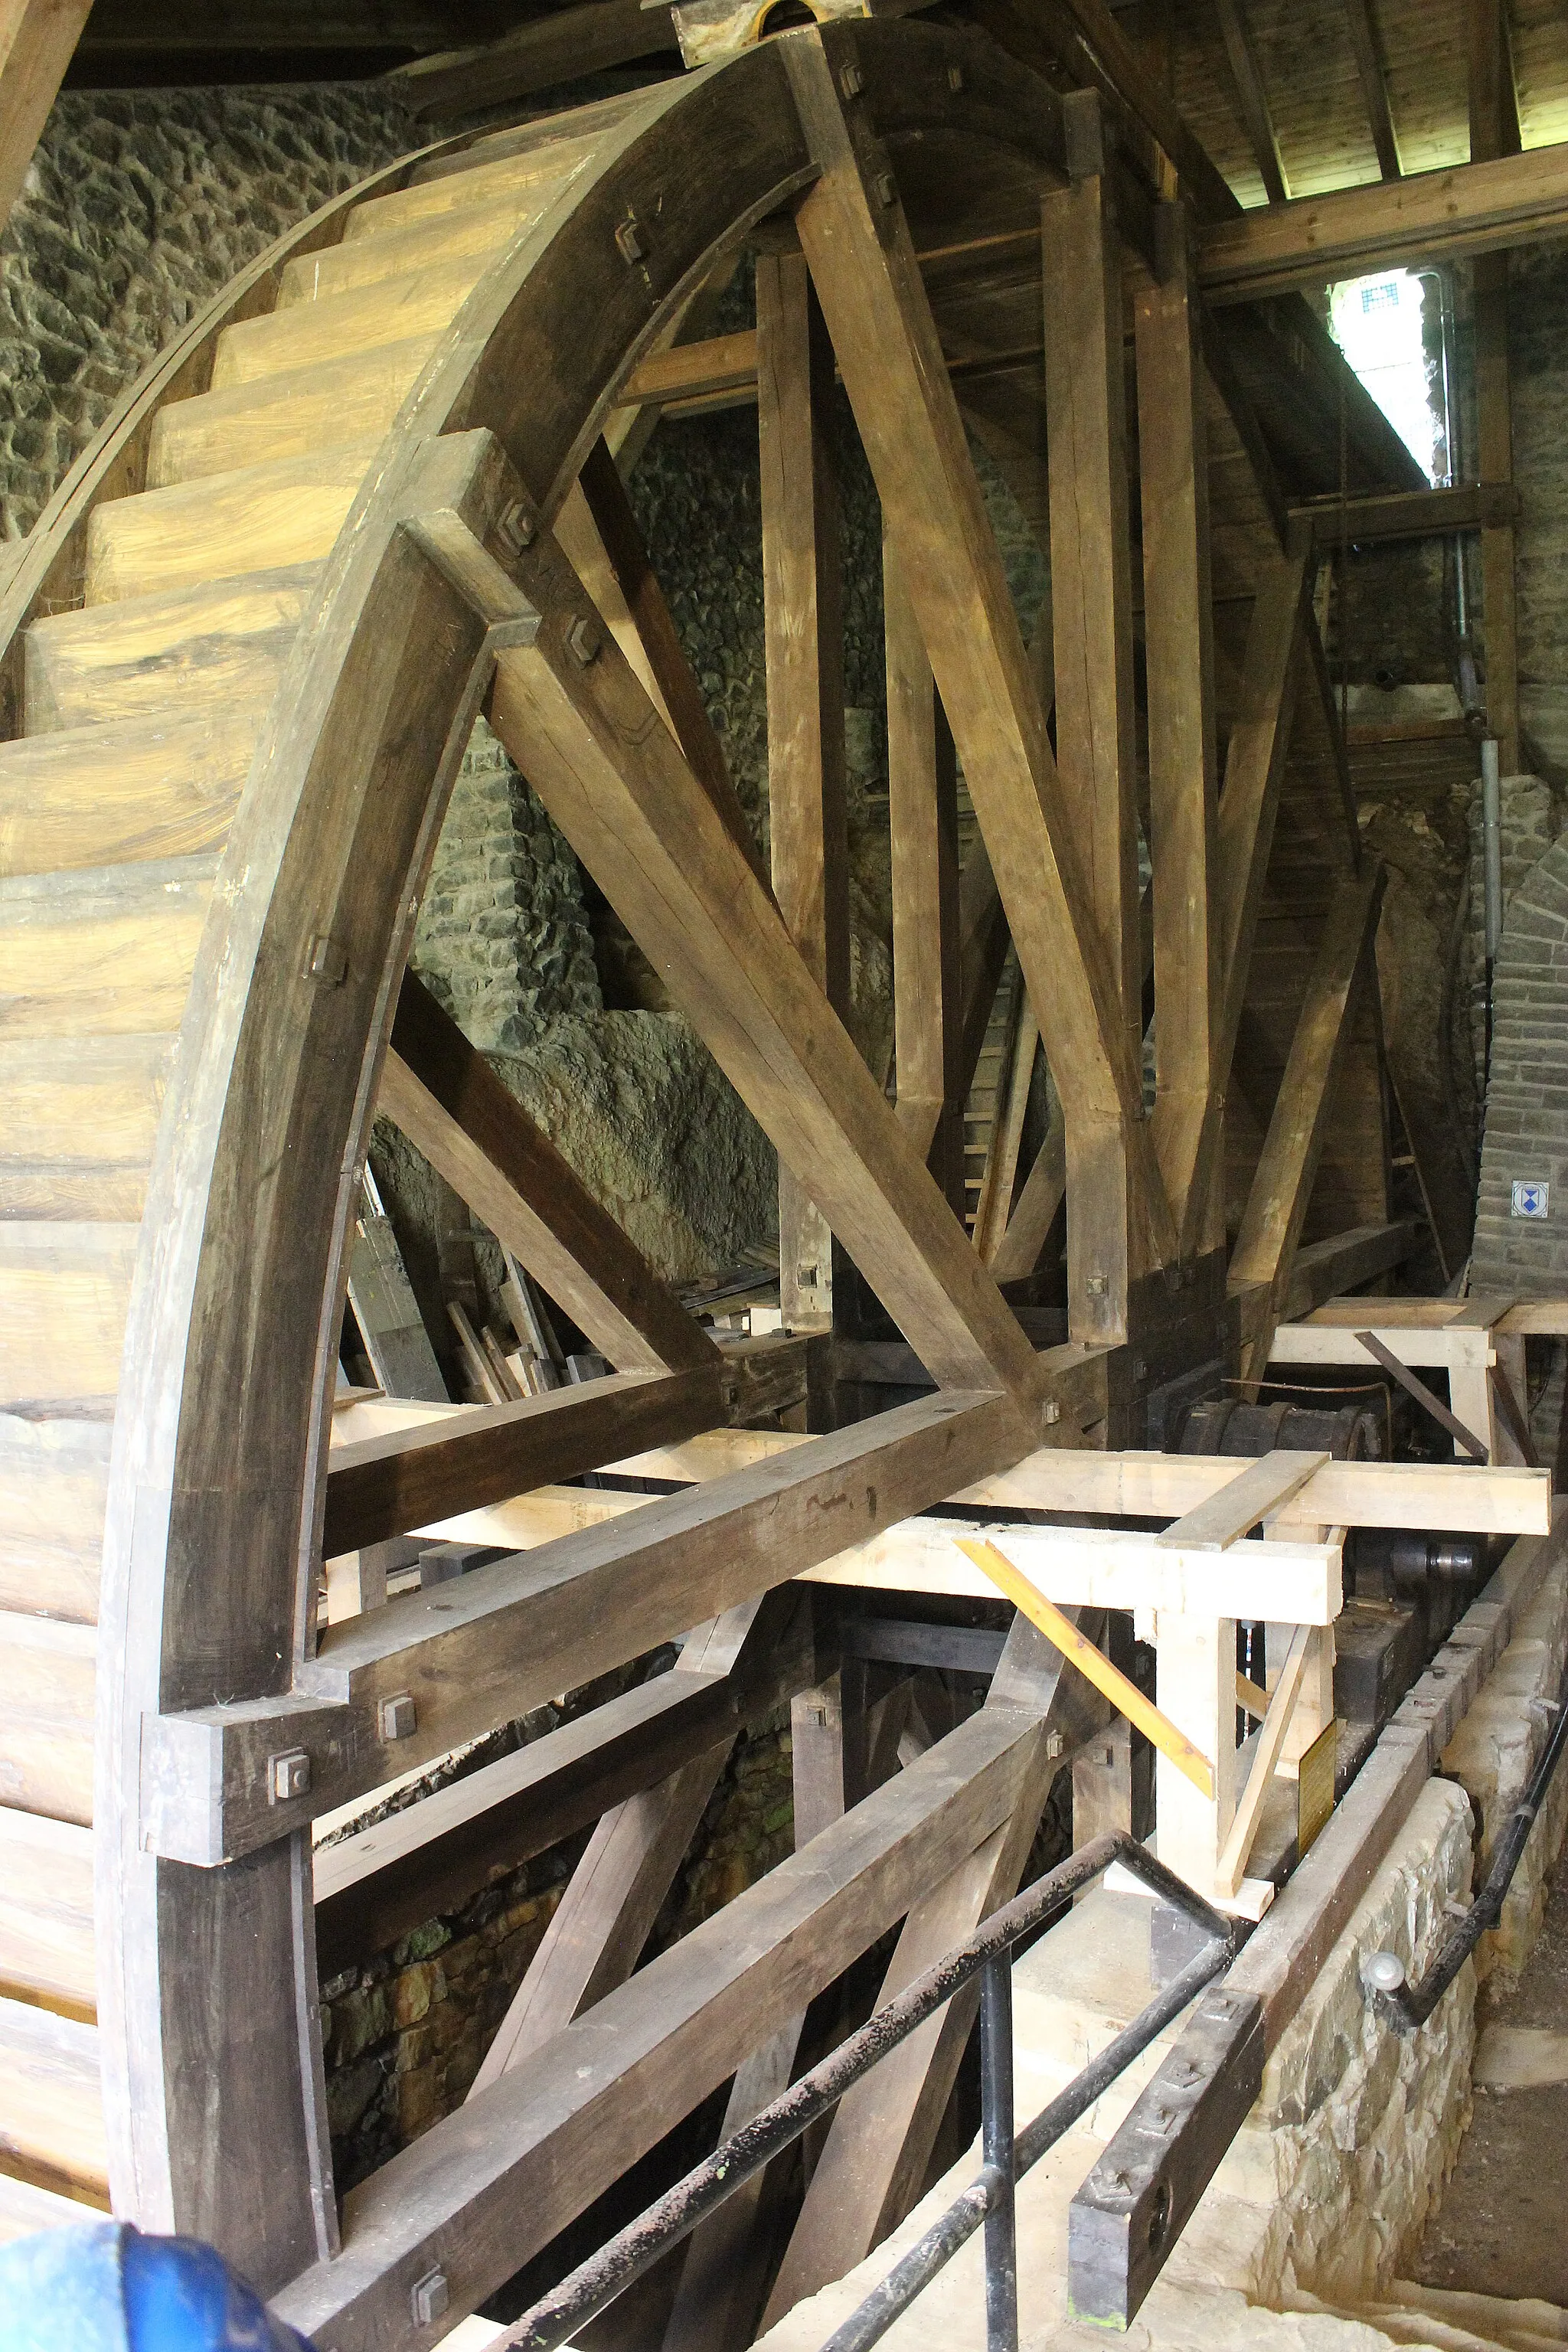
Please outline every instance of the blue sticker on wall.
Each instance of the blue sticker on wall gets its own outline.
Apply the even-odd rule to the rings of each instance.
[[[1514,1180],[1511,1186],[1511,1214],[1517,1218],[1543,1220],[1549,1217],[1550,1183],[1543,1180]]]

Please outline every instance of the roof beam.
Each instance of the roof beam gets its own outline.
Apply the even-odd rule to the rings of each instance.
[[[1270,109],[1240,0],[1215,0],[1215,6],[1245,128],[1270,205],[1289,202],[1289,190]]]
[[[1381,175],[1387,182],[1402,177],[1402,167],[1392,114],[1386,79],[1369,0],[1345,0],[1352,45],[1367,110]]]

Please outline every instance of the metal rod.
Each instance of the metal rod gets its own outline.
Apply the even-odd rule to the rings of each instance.
[[[726,2199],[840,2099],[870,2068],[986,1967],[1039,1927],[1053,1910],[1119,1861],[1155,1893],[1201,1925],[1219,1949],[1215,1974],[1232,1948],[1233,1925],[1130,1836],[1120,1832],[1098,1838],[1038,1880],[985,1922],[975,1935],[908,1987],[825,2060],[759,2114],[521,2316],[496,2344],[495,2352],[554,2352]],[[955,2244],[980,2224],[988,2207],[982,2206]],[[1109,2052],[1088,2072],[1098,2074]]]
[[[1434,1392],[1369,1329],[1353,1334],[1359,1344],[1479,1464],[1489,1464],[1489,1454],[1486,1444],[1436,1396]]]
[[[1404,1964],[1394,1953],[1384,1951],[1369,1955],[1363,1964],[1363,1984],[1379,2017],[1402,2035],[1412,2035],[1426,2022],[1484,1932],[1497,1924],[1510,1886],[1568,1738],[1568,1681],[1566,1677],[1552,1706],[1555,1717],[1552,1732],[1524,1795],[1510,1811],[1482,1890],[1444,1945],[1434,1966],[1414,1986],[1406,1983]]]
[[[1017,2278],[1015,2179],[1014,2052],[1012,1999],[1012,1954],[1009,1949],[988,1959],[982,1973],[981,2008],[982,2147],[985,2172],[999,2182],[996,2197],[984,2222],[987,2352],[1018,2352]]]
[[[1483,840],[1485,896],[1484,906],[1485,970],[1484,1075],[1489,1079],[1493,1024],[1494,976],[1503,926],[1503,903],[1499,741],[1489,734],[1481,742]]]

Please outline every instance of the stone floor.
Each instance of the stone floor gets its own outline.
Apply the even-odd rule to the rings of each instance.
[[[1500,2003],[1477,2048],[1474,2115],[1440,2208],[1426,2231],[1414,2275],[1431,2286],[1568,2304],[1568,1852],[1566,1847],[1553,1874],[1542,1934],[1513,1992]]]

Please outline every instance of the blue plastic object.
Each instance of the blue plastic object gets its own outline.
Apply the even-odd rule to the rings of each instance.
[[[107,2221],[46,2231],[0,2247],[0,2352],[311,2352],[306,2339],[271,2317],[251,2287],[230,2272],[214,2248],[191,2238],[147,2236],[130,2225]]]

